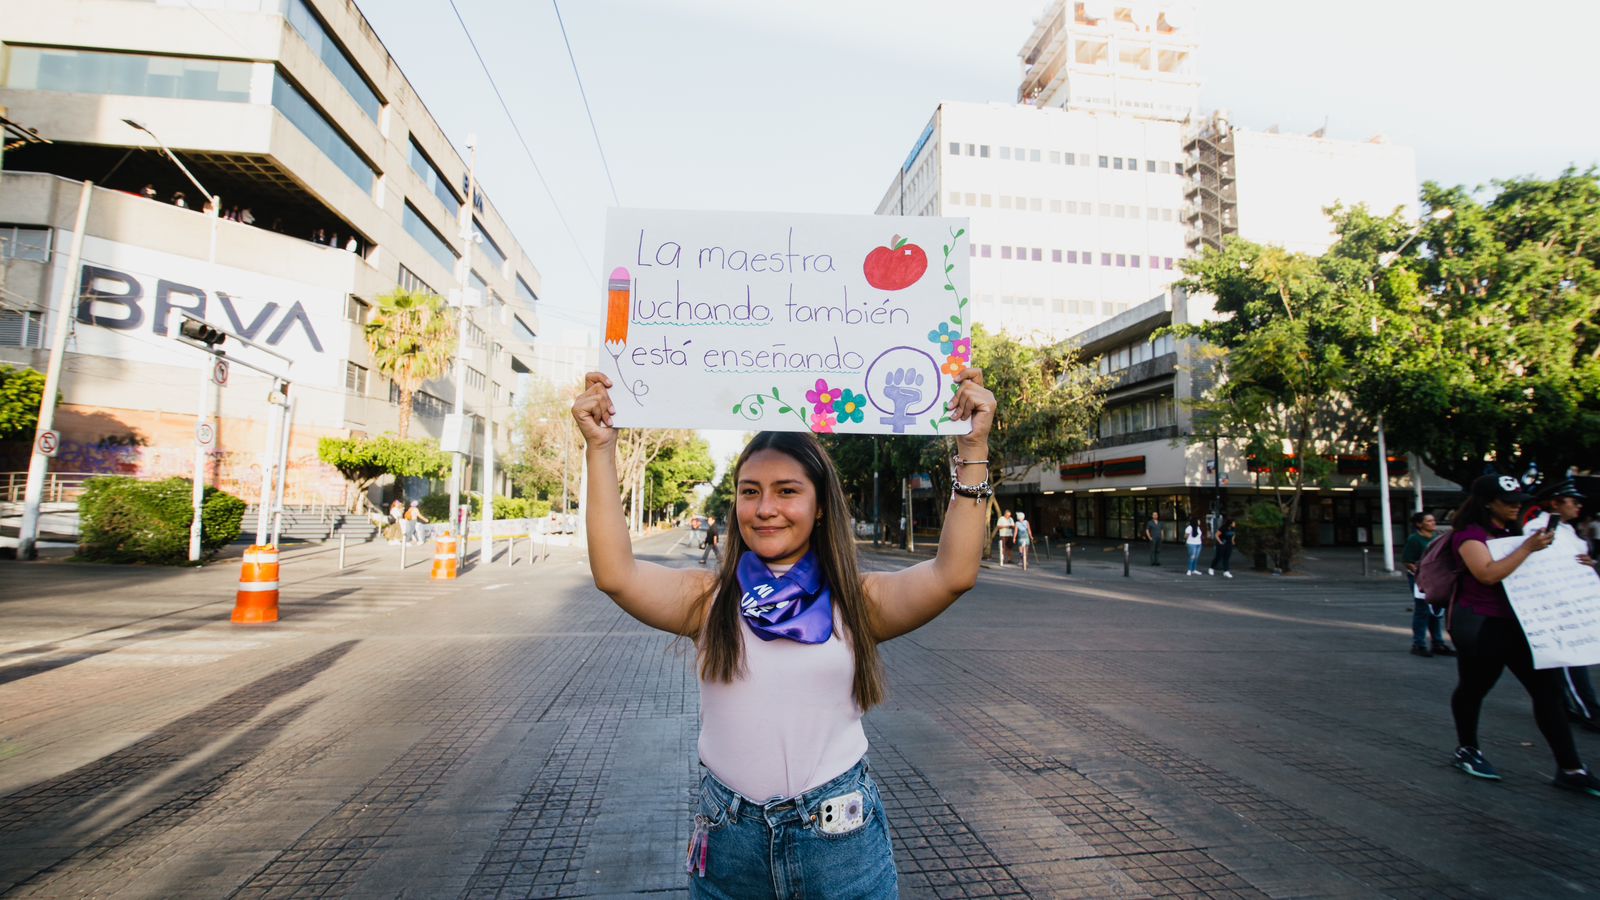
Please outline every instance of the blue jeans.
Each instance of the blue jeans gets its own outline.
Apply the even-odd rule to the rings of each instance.
[[[897,898],[898,882],[885,815],[879,792],[864,758],[847,772],[795,798],[756,802],[737,794],[708,773],[703,777],[696,814],[704,819],[709,833],[704,876],[690,874],[690,897],[720,900],[749,900],[753,898]],[[846,834],[827,834],[819,828],[824,800],[860,791],[865,822]]]
[[[1204,546],[1200,544],[1187,544],[1188,562],[1188,572],[1196,572],[1198,569],[1198,562]]]
[[[1426,600],[1417,599],[1413,596],[1414,607],[1412,621],[1412,629],[1413,645],[1419,647],[1429,646],[1426,640],[1431,639],[1431,646],[1437,647],[1444,643],[1442,632],[1443,613],[1434,614]],[[1410,593],[1415,594],[1415,576],[1407,572],[1408,584],[1411,588]]]

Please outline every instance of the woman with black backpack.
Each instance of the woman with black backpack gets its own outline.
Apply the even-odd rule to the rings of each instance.
[[[1536,721],[1557,762],[1553,785],[1600,798],[1600,782],[1581,763],[1565,712],[1560,669],[1534,669],[1531,649],[1501,582],[1534,554],[1552,544],[1555,535],[1547,529],[1531,534],[1518,548],[1500,560],[1494,560],[1486,543],[1491,539],[1520,535],[1518,512],[1530,498],[1514,477],[1485,475],[1472,483],[1466,500],[1454,514],[1449,549],[1460,561],[1460,573],[1451,610],[1449,630],[1458,652],[1458,684],[1450,701],[1458,739],[1453,765],[1472,776],[1488,780],[1502,780],[1478,747],[1478,725],[1482,702],[1505,668],[1509,668],[1531,697]]]

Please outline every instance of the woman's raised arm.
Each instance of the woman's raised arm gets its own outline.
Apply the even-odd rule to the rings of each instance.
[[[615,410],[608,393],[611,381],[602,373],[590,372],[585,376],[585,390],[575,400],[571,411],[585,442],[589,476],[586,509],[586,531],[591,572],[596,586],[630,615],[649,626],[671,633],[695,636],[701,623],[691,621],[697,600],[708,590],[714,578],[709,573],[668,567],[635,559],[622,507],[616,459],[616,431],[611,424]]]
[[[883,641],[910,632],[935,618],[975,585],[987,534],[987,501],[953,495],[947,510],[935,558],[896,572],[867,574],[863,580],[871,609],[877,639]],[[988,479],[988,466],[976,464],[988,462],[988,437],[997,406],[993,394],[984,387],[982,369],[968,367],[954,378],[960,386],[952,402],[952,418],[971,420],[971,433],[956,437],[957,457],[969,464],[957,464],[955,476],[963,484],[975,485]]]

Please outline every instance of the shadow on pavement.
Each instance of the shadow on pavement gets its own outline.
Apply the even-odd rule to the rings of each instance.
[[[174,774],[186,761],[260,714],[266,707],[310,683],[351,651],[360,641],[346,641],[260,678],[169,724],[144,738],[71,771],[34,784],[0,798],[0,833],[27,832],[28,841],[18,841],[19,834],[0,843],[0,868],[15,867],[18,859],[4,860],[20,843],[56,846],[68,851],[99,839],[128,822],[145,818],[151,810],[135,808],[143,805],[160,806],[159,798],[151,795],[149,784],[165,781],[175,791],[184,792],[190,778]],[[267,745],[267,740],[244,740],[250,735],[276,734],[306,711],[308,701],[256,725],[204,759],[205,767],[229,769],[244,765]],[[28,863],[44,867],[43,861],[32,857]]]

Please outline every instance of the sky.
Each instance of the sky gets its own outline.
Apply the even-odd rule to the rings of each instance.
[[[541,0],[453,0],[511,113],[503,110],[448,0],[360,0],[362,10],[420,97],[460,150],[476,134],[479,180],[541,273],[541,336],[556,342],[599,321],[603,296],[599,261],[606,211],[611,206],[869,214],[940,101],[1014,102],[1020,68],[1017,52],[1047,5],[1043,0],[669,0],[565,0],[558,7],[594,121],[592,130],[552,2]],[[1326,125],[1329,137],[1362,140],[1377,134],[1416,150],[1419,179],[1473,186],[1520,175],[1554,176],[1567,166],[1600,163],[1600,117],[1593,114],[1592,36],[1600,31],[1600,4],[1573,0],[1343,0],[1199,0],[1201,110],[1228,109],[1236,126],[1306,133]],[[715,457],[737,448],[737,435],[713,438]]]

